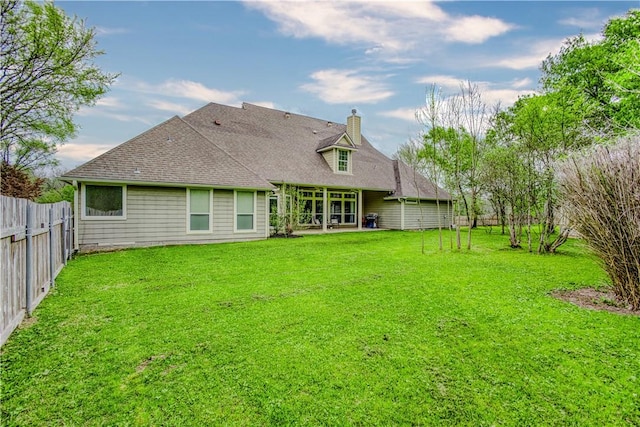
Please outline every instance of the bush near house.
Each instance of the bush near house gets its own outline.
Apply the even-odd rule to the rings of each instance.
[[[605,286],[608,278],[578,241],[570,240],[556,256],[541,256],[507,248],[504,237],[476,230],[473,251],[437,252],[438,232],[425,232],[427,253],[420,254],[421,232],[352,233],[205,246],[161,247],[79,256],[62,271],[52,294],[2,349],[2,421],[7,425],[545,425],[640,425],[640,318],[583,309],[551,297],[552,290]]]

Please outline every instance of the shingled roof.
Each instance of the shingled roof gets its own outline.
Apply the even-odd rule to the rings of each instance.
[[[410,168],[401,162],[393,161],[374,148],[363,135],[360,145],[354,145],[347,134],[346,125],[244,103],[241,108],[211,103],[181,118],[175,117],[130,140],[66,174],[63,178],[90,181],[134,182],[180,185],[209,185],[213,187],[271,189],[273,184],[284,183],[314,187],[326,187],[385,191],[398,198],[409,197],[433,198],[436,194],[433,185],[423,177],[414,178]],[[319,151],[333,147],[353,149],[351,174],[336,174]],[[440,189],[439,196],[442,200],[450,197],[447,193]],[[339,145],[343,137],[350,143],[349,147]]]
[[[333,123],[310,117],[267,108],[245,103],[239,108],[211,103],[184,117],[184,120],[196,128],[205,136],[241,162],[272,183],[281,183],[302,184],[312,186],[326,186],[391,191],[396,188],[391,160],[378,151],[364,138],[352,160],[352,175],[334,173],[322,156],[316,152],[321,141],[331,137],[337,138],[346,132],[346,125]]]
[[[334,135],[326,138],[320,141],[316,150],[316,152],[322,152],[332,148],[340,148],[357,151],[357,149],[355,145],[346,133],[341,133],[343,134]],[[341,144],[342,140],[346,141],[347,145]]]
[[[239,188],[270,189],[275,188],[270,183],[240,163],[203,136],[187,123],[178,117],[174,117],[65,174],[63,179],[72,179],[130,183],[153,183],[169,185],[204,185],[222,188]]]
[[[396,180],[396,189],[390,198],[417,198],[431,200],[439,199],[440,200],[451,200],[450,194],[441,188],[437,187],[423,176],[407,165],[399,160],[393,160],[394,169]]]

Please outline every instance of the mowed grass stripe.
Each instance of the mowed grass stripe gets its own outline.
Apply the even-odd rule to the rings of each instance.
[[[555,256],[539,256],[507,248],[506,237],[476,230],[473,251],[437,251],[437,232],[425,232],[427,254],[420,254],[420,232],[353,233],[217,245],[152,248],[79,256],[60,274],[54,291],[35,312],[35,318],[14,334],[2,350],[2,420],[7,425],[73,424],[78,425],[535,425],[547,424],[604,425],[640,425],[640,318],[581,309],[550,297],[552,289],[607,285],[607,278],[577,240],[569,243]]]

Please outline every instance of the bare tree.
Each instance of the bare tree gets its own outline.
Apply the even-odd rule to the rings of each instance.
[[[422,141],[412,138],[406,143],[401,145],[397,151],[396,155],[399,160],[404,162],[411,167],[413,175],[413,182],[417,192],[417,202],[419,210],[420,219],[421,241],[421,253],[425,254],[424,225],[424,217],[423,208],[421,202],[420,187],[418,183],[419,175],[427,175],[427,157],[423,154],[424,148]]]
[[[429,177],[435,185],[436,208],[438,219],[439,250],[443,251],[442,225],[439,195],[439,186],[441,179],[441,169],[437,159],[437,154],[440,148],[441,140],[437,139],[436,135],[433,131],[430,138],[430,131],[442,126],[442,117],[443,101],[441,91],[434,83],[427,91],[425,105],[416,112],[416,119],[426,127],[427,131],[423,136],[425,147],[429,143],[429,148],[432,154],[430,157]]]
[[[482,99],[481,92],[477,85],[468,81],[460,85],[460,92],[462,104],[461,116],[463,125],[470,138],[470,145],[469,149],[470,161],[467,184],[470,195],[470,206],[472,223],[469,224],[467,245],[467,249],[471,249],[471,229],[477,225],[477,217],[479,212],[478,203],[480,188],[478,176],[480,156],[485,140],[485,136],[489,123],[490,118],[486,103]]]
[[[616,295],[635,310],[640,310],[640,137],[636,136],[611,147],[601,146],[570,158],[560,169],[560,187],[562,196],[568,207],[572,224],[585,240],[593,252],[600,258],[603,267],[611,279]]]

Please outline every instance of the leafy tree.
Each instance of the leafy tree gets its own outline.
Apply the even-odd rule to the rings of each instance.
[[[4,0],[0,2],[1,58],[0,98],[2,111],[0,118],[0,148],[4,162],[20,169],[32,169],[57,163],[53,157],[57,146],[75,134],[77,127],[72,120],[72,116],[81,106],[92,105],[104,94],[117,75],[102,72],[92,61],[104,52],[96,49],[95,30],[85,27],[84,21],[68,17],[51,2],[37,3],[32,1]]]
[[[640,10],[631,10],[625,17],[613,19],[607,23],[602,32],[602,40],[589,42],[581,35],[568,39],[558,54],[549,56],[542,64],[541,69],[543,73],[541,80],[545,93],[567,91],[577,93],[583,98],[581,103],[590,107],[586,122],[590,134],[603,137],[627,132],[630,128],[640,128]]]
[[[440,174],[444,176],[445,188],[450,189],[458,201],[458,212],[463,211],[467,217],[469,228],[467,243],[467,249],[471,249],[471,228],[476,226],[479,211],[480,187],[478,176],[480,161],[485,139],[485,134],[488,123],[487,106],[482,100],[478,86],[468,81],[461,83],[459,93],[444,99],[433,85],[427,96],[427,104],[418,112],[418,119],[425,127],[421,149],[416,153],[420,157],[425,158],[432,179],[438,180]],[[461,247],[459,227],[456,227],[457,248]]]
[[[538,253],[553,252],[568,238],[569,229],[565,228],[561,230],[560,234],[556,235],[556,216],[557,194],[555,171],[556,162],[572,151],[586,145],[590,144],[591,140],[587,138],[583,132],[584,117],[589,113],[588,106],[583,103],[583,98],[577,93],[567,90],[560,92],[555,92],[520,98],[511,109],[511,131],[518,139],[520,148],[527,157],[526,163],[530,180],[530,216],[540,219],[540,227]],[[529,233],[531,236],[531,229],[529,225]]]
[[[56,179],[45,182],[43,192],[36,200],[39,203],[54,203],[62,201],[67,201],[73,204],[74,196],[74,190],[73,185],[65,184]]]
[[[510,247],[515,248],[520,248],[524,228],[529,222],[529,203],[535,190],[531,183],[530,170],[527,166],[527,155],[520,147],[517,137],[512,133],[511,120],[508,112],[497,110],[494,116],[492,126],[487,133],[487,148],[483,153],[479,177],[484,192],[493,206],[502,226],[502,233],[504,234],[505,224],[509,232]]]

